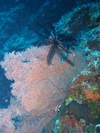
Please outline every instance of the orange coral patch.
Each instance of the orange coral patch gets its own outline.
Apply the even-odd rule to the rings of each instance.
[[[90,100],[96,101],[100,99],[100,94],[96,92],[85,90],[84,91],[84,92],[86,96],[87,99],[92,99]]]

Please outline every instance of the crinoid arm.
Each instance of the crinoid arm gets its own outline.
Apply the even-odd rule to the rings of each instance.
[[[67,62],[72,66],[74,67],[75,66],[73,62],[67,58],[65,57],[63,57],[63,60]]]
[[[69,63],[70,65],[74,67],[74,63],[68,58],[68,52],[67,54],[62,51],[59,49],[57,49],[57,53],[60,58],[64,61]]]
[[[57,49],[56,45],[52,44],[52,45],[47,56],[47,61],[48,65],[51,65],[52,60],[55,54]]]
[[[37,23],[38,27],[39,25],[41,29],[42,28],[45,32],[46,33],[49,35],[50,35],[49,31],[36,19],[33,20]]]

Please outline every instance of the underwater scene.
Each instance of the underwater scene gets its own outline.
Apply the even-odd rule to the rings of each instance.
[[[100,133],[100,0],[0,0],[0,70],[0,133]]]

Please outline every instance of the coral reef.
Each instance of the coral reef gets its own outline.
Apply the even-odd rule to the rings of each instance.
[[[64,103],[60,109],[59,110],[59,114],[60,112],[58,119],[60,123],[58,125],[59,129],[55,129],[57,128],[54,129],[58,131],[56,132],[62,132],[65,128],[68,133],[69,130],[76,133],[78,132],[77,130],[73,131],[75,129],[73,128],[72,127],[73,123],[71,123],[69,127],[69,125],[66,125],[65,118],[69,123],[69,118],[72,114],[74,117],[78,127],[80,127],[80,125],[79,124],[82,119],[84,121],[84,125],[85,126],[81,125],[81,133],[87,133],[89,132],[94,133],[96,129],[96,124],[97,126],[100,122],[100,68],[99,66],[100,64],[96,63],[94,66],[95,58],[95,57],[99,58],[99,51],[94,51],[90,49],[88,55],[87,60],[89,56],[90,57],[93,58],[87,62],[87,66],[85,70],[81,73],[75,81],[70,89],[70,92]],[[69,117],[67,118],[66,118],[66,114]],[[69,128],[69,129],[67,128],[68,126]],[[65,124],[66,126],[64,126]],[[98,129],[99,131],[99,128]]]
[[[37,133],[46,132],[48,133],[52,131],[55,133],[61,133],[72,132],[78,133],[89,132],[91,128],[93,132],[95,132],[95,128],[100,122],[100,80],[100,36],[99,38],[100,31],[100,27],[99,22],[100,16],[98,8],[98,3],[88,3],[90,4],[80,6],[74,9],[70,12],[62,17],[59,21],[55,26],[57,36],[64,34],[67,37],[75,38],[75,46],[79,47],[72,48],[68,57],[75,65],[73,66],[66,62],[60,59],[56,53],[49,66],[46,61],[50,47],[51,46],[42,46],[38,48],[35,47],[41,39],[38,35],[32,31],[28,30],[28,25],[27,23],[20,33],[21,34],[15,33],[9,37],[5,33],[5,36],[1,36],[2,42],[3,47],[0,56],[5,55],[3,60],[0,63],[5,72],[6,78],[12,81],[11,88],[11,98],[10,105],[5,110],[4,108],[0,109],[0,117],[2,120],[0,124],[0,132],[9,133]],[[18,14],[24,6],[20,6],[13,9],[11,9],[12,15],[11,19],[6,19],[1,25],[1,30],[5,25],[4,32],[8,31],[13,26],[6,27],[10,21],[13,23],[14,15]],[[71,45],[67,41],[66,44]]]
[[[61,19],[56,26],[56,31],[57,29],[58,34],[64,34],[68,36],[70,35],[75,37],[77,41],[77,45],[83,47],[86,55],[86,58],[87,66],[77,78],[70,89],[69,95],[67,97],[65,101],[58,109],[58,116],[54,125],[54,132],[56,133],[60,133],[65,132],[63,133],[69,132],[78,133],[78,128],[80,129],[79,133],[86,133],[90,132],[92,133],[96,132],[96,127],[100,122],[100,50],[100,27],[99,20],[100,14],[98,8],[98,4],[91,3],[93,4],[83,5],[75,9],[71,12],[62,17]],[[85,124],[79,124],[81,120]],[[73,121],[69,119],[72,115]],[[59,27],[59,22],[63,26]],[[74,121],[74,126],[73,128],[73,123]],[[66,30],[61,30],[64,29]]]

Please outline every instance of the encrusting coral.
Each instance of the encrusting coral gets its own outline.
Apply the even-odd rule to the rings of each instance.
[[[83,90],[87,99],[92,99],[90,100],[96,101],[100,99],[100,94],[97,92],[90,91],[86,90]]]

